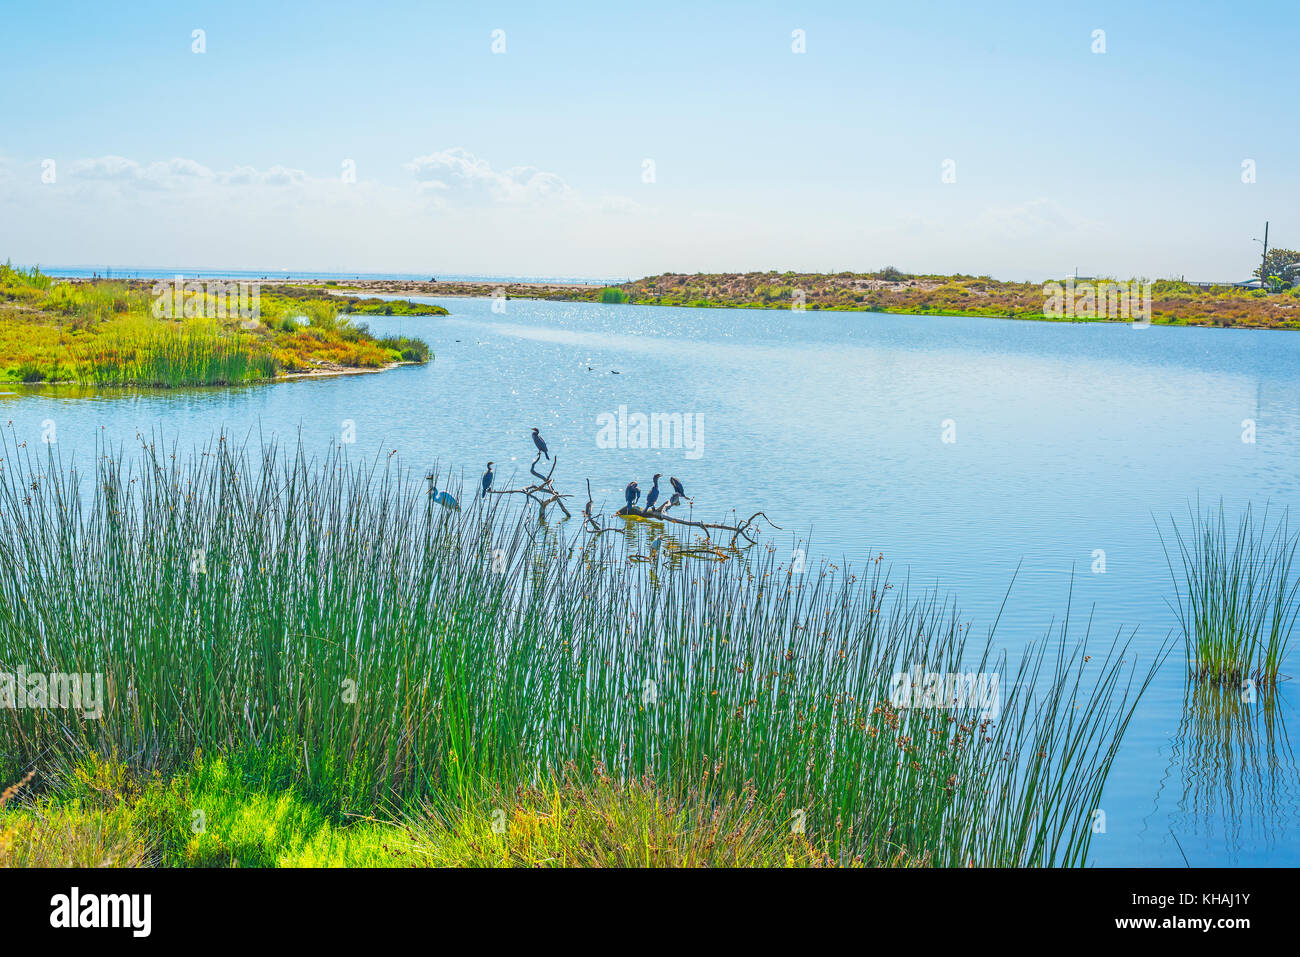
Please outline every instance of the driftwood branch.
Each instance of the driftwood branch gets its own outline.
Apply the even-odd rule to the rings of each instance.
[[[737,524],[698,521],[668,514],[679,498],[674,495],[657,508],[626,506],[613,514],[623,518],[634,517],[653,522],[667,523],[698,529],[702,532],[705,544],[699,549],[677,549],[678,553],[687,554],[698,551],[725,558],[726,554],[714,541],[711,533],[730,533],[728,548],[735,549],[742,539],[746,547],[757,544],[757,521],[761,519],[774,529],[781,530],[762,510]],[[557,456],[550,456],[550,468],[544,474],[537,470],[543,453],[539,450],[529,467],[529,473],[537,480],[533,483],[510,489],[487,489],[487,495],[522,495],[537,505],[539,520],[545,521],[547,508],[555,504],[567,519],[572,516],[564,501],[573,497],[556,489],[553,478],[558,462]],[[587,478],[587,501],[581,512],[584,528],[595,536],[618,530],[619,526],[605,526],[594,509],[594,499],[590,478]]]
[[[558,506],[566,519],[572,517],[564,502],[570,495],[559,493],[554,487],[552,478],[558,459],[552,455],[550,469],[547,474],[543,475],[537,471],[537,465],[543,456],[539,450],[529,469],[530,473],[537,478],[538,482],[515,489],[488,489],[488,494],[499,495],[507,495],[518,494],[523,495],[538,505],[539,520],[545,520],[547,507],[553,504]]]
[[[679,518],[667,514],[668,504],[662,507],[645,509],[634,506],[626,506],[614,514],[624,517],[637,517],[652,521],[666,522],[701,529],[707,541],[712,542],[710,530],[732,532],[729,547],[735,548],[738,537],[742,538],[751,545],[756,544],[758,540],[750,533],[756,531],[753,527],[755,521],[760,517],[773,528],[780,530],[762,511],[756,512],[747,519],[737,525],[703,522]]]

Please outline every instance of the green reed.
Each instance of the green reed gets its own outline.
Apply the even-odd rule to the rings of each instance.
[[[147,441],[136,456],[101,448],[91,475],[5,439],[0,484],[0,670],[102,672],[108,699],[98,720],[58,710],[0,710],[0,775],[67,765],[92,751],[147,767],[173,768],[203,752],[288,754],[294,785],[345,812],[418,807],[428,800],[468,808],[504,789],[647,776],[674,794],[752,792],[843,859],[994,865],[1081,864],[1088,853],[1093,812],[1134,707],[1156,667],[1139,672],[1118,640],[1091,661],[1065,625],[1015,658],[994,654],[993,635],[973,640],[950,601],[890,586],[878,562],[861,577],[825,565],[800,575],[762,548],[747,559],[670,568],[632,562],[622,536],[588,537],[575,527],[539,525],[534,512],[463,494],[459,512],[428,504],[425,484],[388,456],[355,464],[335,449],[317,460],[296,449],[238,447],[224,437],[193,455]],[[912,670],[993,672],[1000,676],[1000,713],[891,704],[894,676]]]
[[[1160,533],[1177,598],[1175,607],[1184,633],[1189,671],[1194,679],[1238,686],[1249,679],[1267,690],[1274,687],[1300,611],[1300,579],[1293,570],[1300,535],[1289,532],[1286,514],[1270,525],[1267,508],[1258,522],[1248,505],[1231,532],[1222,505],[1202,511],[1199,503],[1189,510],[1190,527],[1186,533],[1171,519],[1171,540],[1176,546],[1182,572],[1180,579],[1164,534]]]
[[[98,385],[138,385],[167,388],[210,385],[228,385],[274,378],[277,368],[273,356],[257,349],[242,336],[231,336],[202,331],[168,332],[121,335],[99,342],[81,356],[79,379]]]

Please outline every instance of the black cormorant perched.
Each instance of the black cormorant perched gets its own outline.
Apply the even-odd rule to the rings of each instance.
[[[549,460],[550,458],[546,442],[541,438],[538,428],[534,427],[532,430],[532,438],[535,445],[540,452]]]
[[[646,508],[653,508],[660,494],[658,483],[662,473],[656,473],[653,477],[653,481],[652,488],[647,492],[646,499]]]
[[[683,498],[687,497],[682,484],[675,476],[670,476],[670,482],[677,495]]]
[[[485,497],[492,484],[494,474],[492,468],[494,462],[488,461],[487,468],[481,479],[481,498]]]
[[[632,481],[625,487],[625,495],[626,503],[629,508],[633,507],[640,496],[640,491],[636,482]]]

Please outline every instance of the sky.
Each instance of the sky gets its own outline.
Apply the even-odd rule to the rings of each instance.
[[[0,258],[23,264],[619,278],[671,272],[901,270],[1037,281],[1066,275],[1244,280],[1258,263],[1265,220],[1271,244],[1300,249],[1300,3],[1284,0],[1255,3],[670,3],[226,3],[64,3],[7,5],[0,34]]]

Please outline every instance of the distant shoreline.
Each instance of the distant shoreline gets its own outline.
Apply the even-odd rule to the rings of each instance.
[[[333,294],[401,298],[489,298],[499,294],[515,299],[739,309],[799,310],[806,312],[871,312],[887,314],[1028,320],[1052,322],[1132,322],[1123,315],[1046,315],[1043,284],[1007,282],[972,276],[913,276],[890,269],[874,273],[803,274],[791,273],[666,274],[604,286],[576,281],[470,279],[412,280],[392,277],[361,279],[267,279],[263,285],[319,290]],[[1217,286],[1162,279],[1151,283],[1151,325],[1300,330],[1300,287],[1284,293],[1270,293],[1228,285]],[[1077,282],[1102,287],[1117,280],[1081,279]],[[96,281],[81,276],[59,280],[77,285]],[[135,279],[130,284],[147,284],[150,280]]]
[[[1045,314],[1044,285],[1033,283],[1006,283],[984,277],[956,276],[909,276],[901,274],[667,274],[604,287],[562,282],[432,281],[368,280],[322,284],[330,291],[343,295],[456,298],[487,298],[498,294],[517,299],[716,308],[791,310],[801,306],[803,312],[872,312],[888,314],[1029,320],[1052,322],[1132,322],[1127,316],[1081,314],[1062,316]],[[1204,287],[1172,279],[1151,282],[1151,325],[1300,330],[1300,286],[1285,293],[1269,293],[1227,285]],[[1116,280],[1092,279],[1078,281],[1102,288]],[[306,281],[286,285],[323,285]]]

